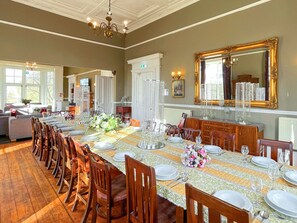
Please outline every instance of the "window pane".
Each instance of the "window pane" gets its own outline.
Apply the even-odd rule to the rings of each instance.
[[[34,84],[39,85],[40,83],[40,71],[36,71],[28,70],[27,69],[25,77],[26,79],[26,83],[29,84]]]
[[[5,102],[10,103],[17,103],[21,102],[21,86],[6,86],[6,95],[7,101]]]
[[[51,105],[53,104],[53,98],[54,86],[50,85],[48,85],[47,88],[46,100],[46,104]]]
[[[26,99],[30,99],[32,103],[33,102],[40,102],[40,87],[38,86],[26,86],[26,90],[25,95],[26,95]]]
[[[52,85],[54,84],[54,72],[47,72],[47,84]]]
[[[22,81],[22,71],[23,70],[19,69],[6,68],[5,74],[6,78],[6,83],[20,83],[21,85]]]

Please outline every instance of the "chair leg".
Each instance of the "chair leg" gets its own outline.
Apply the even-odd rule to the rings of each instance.
[[[66,174],[66,170],[65,166],[66,168],[64,161],[65,163],[64,158],[62,158],[62,164],[61,173],[59,179],[57,183],[57,185],[59,185],[58,193],[62,193],[61,192],[65,184],[64,182]]]
[[[92,191],[93,193],[93,187],[91,182],[91,178],[89,181],[88,196],[88,198],[86,208],[84,214],[82,218],[81,223],[85,223],[86,222],[91,209],[92,198],[93,194]]]
[[[61,157],[59,151],[58,152],[58,153],[55,166],[53,172],[52,173],[54,176],[56,178],[59,172],[59,168],[60,162]]]
[[[92,223],[96,223],[97,213],[97,196],[95,191],[94,190],[93,192],[93,196],[95,196],[91,199],[93,199],[92,206]],[[95,190],[95,188],[93,189]]]
[[[78,176],[77,184],[76,193],[74,203],[72,207],[72,211],[75,211],[79,200],[78,193],[80,192],[81,188],[81,182],[82,184],[79,174],[80,174],[80,170],[78,167],[78,174],[77,178]]]
[[[69,197],[70,198],[73,191],[74,182],[76,178],[76,176],[77,175],[73,174],[73,170],[71,170],[71,176],[69,184],[69,188],[65,199],[64,202],[65,203],[67,203],[69,201]]]
[[[50,148],[49,161],[47,167],[48,171],[50,169],[53,162],[52,161],[54,153],[54,151],[53,147]]]

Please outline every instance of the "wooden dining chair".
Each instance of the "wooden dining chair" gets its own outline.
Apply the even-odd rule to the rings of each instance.
[[[114,177],[112,175],[112,165],[96,155],[89,151],[89,157],[90,161],[92,192],[93,193],[89,195],[92,197],[92,222],[95,223],[97,216],[100,220],[100,222],[105,222],[109,223],[114,222],[126,222],[126,178],[124,174],[121,174]]]
[[[58,149],[57,134],[58,131],[54,126],[50,125],[49,128],[50,136],[51,144],[50,142],[49,155],[48,165],[47,168],[48,170],[51,169],[52,165],[54,166],[52,173],[55,176],[53,177],[57,177],[58,173],[58,166],[57,162],[59,157],[58,153]]]
[[[126,155],[125,157],[126,173],[127,200],[127,222],[136,223],[134,222],[145,223],[153,223],[176,222],[176,206],[171,203],[167,200],[158,196],[157,197],[156,179],[155,172],[154,168],[146,165]]]
[[[182,129],[181,133],[181,137],[186,140],[189,140],[195,142],[196,136],[200,135],[201,134],[201,130],[198,129],[196,130],[192,128],[182,128],[181,131]]]
[[[187,182],[185,186],[186,194],[187,221],[189,223],[204,223],[208,217],[208,222],[215,223],[221,223],[221,215],[229,219],[225,222],[231,223],[235,222],[246,223],[250,223],[252,218],[250,213],[246,210],[238,208],[222,200],[193,187],[193,186]],[[204,207],[208,207],[208,212],[206,212]]]
[[[270,148],[270,158],[276,161],[278,161],[278,155],[279,151],[289,153],[289,159],[290,165],[293,165],[293,143],[291,142],[268,139],[258,139],[257,144],[258,142],[258,151],[260,155],[261,156],[265,156],[266,158],[269,154],[268,152]]]
[[[235,134],[229,133],[222,131],[218,131],[214,130],[210,132],[210,137],[211,145],[215,145],[221,147],[222,149],[235,152]]]
[[[78,141],[74,141],[75,148],[77,156],[77,182],[75,198],[72,208],[72,211],[75,211],[77,206],[79,202],[81,202],[86,206],[81,222],[86,222],[88,216],[91,209],[91,204],[92,198],[90,195],[92,189],[90,181],[90,163],[88,154],[90,151],[90,149],[88,145],[81,145]]]
[[[43,158],[45,161],[45,165],[47,168],[49,160],[49,155],[51,144],[51,136],[50,132],[49,125],[45,123],[42,124],[43,138],[43,154],[44,158]]]
[[[38,141],[37,128],[36,123],[39,121],[38,118],[34,117],[31,117],[31,121],[32,135],[32,153],[36,153],[35,152],[37,149],[37,139]]]
[[[58,192],[59,193],[63,193],[63,189],[66,185],[68,187],[68,191],[66,197],[64,201],[66,203],[69,199],[74,189],[74,182],[77,176],[77,161],[75,155],[73,155],[70,148],[70,144],[74,141],[70,142],[70,137],[66,136],[65,136],[60,132],[58,132],[58,144],[60,149],[59,149],[61,164],[59,167],[60,176],[57,184],[59,185]]]

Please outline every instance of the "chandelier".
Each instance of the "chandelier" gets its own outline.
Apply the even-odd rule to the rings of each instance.
[[[110,0],[109,1],[109,10],[105,19],[108,21],[106,22],[101,22],[99,26],[97,23],[97,22],[91,20],[91,18],[87,17],[88,26],[93,30],[96,35],[99,35],[102,31],[106,38],[112,38],[114,34],[114,33],[119,34],[119,32],[118,28],[116,24],[111,22],[112,20],[111,4]],[[127,24],[128,24],[127,21],[124,21],[124,23],[123,34],[126,35],[128,29]]]
[[[222,61],[224,65],[228,68],[232,66],[233,65],[237,64],[238,60],[238,58],[232,57],[231,57],[230,53],[225,59],[224,57]]]
[[[27,70],[31,70],[32,71],[37,68],[37,66],[36,62],[30,63],[31,62],[26,62],[26,66]]]

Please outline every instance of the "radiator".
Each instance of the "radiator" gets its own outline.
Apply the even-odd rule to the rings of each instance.
[[[296,165],[297,163],[297,149],[295,143],[295,139],[297,142],[297,118],[281,117],[279,119],[278,138],[279,140],[284,141],[292,141],[293,143],[294,152],[293,157],[293,164]]]
[[[185,113],[189,116],[187,117],[191,117],[193,112],[192,110],[187,109],[171,108],[165,107],[164,110],[164,115],[165,123],[169,123],[175,125],[177,125],[179,122],[182,116],[182,113]]]

